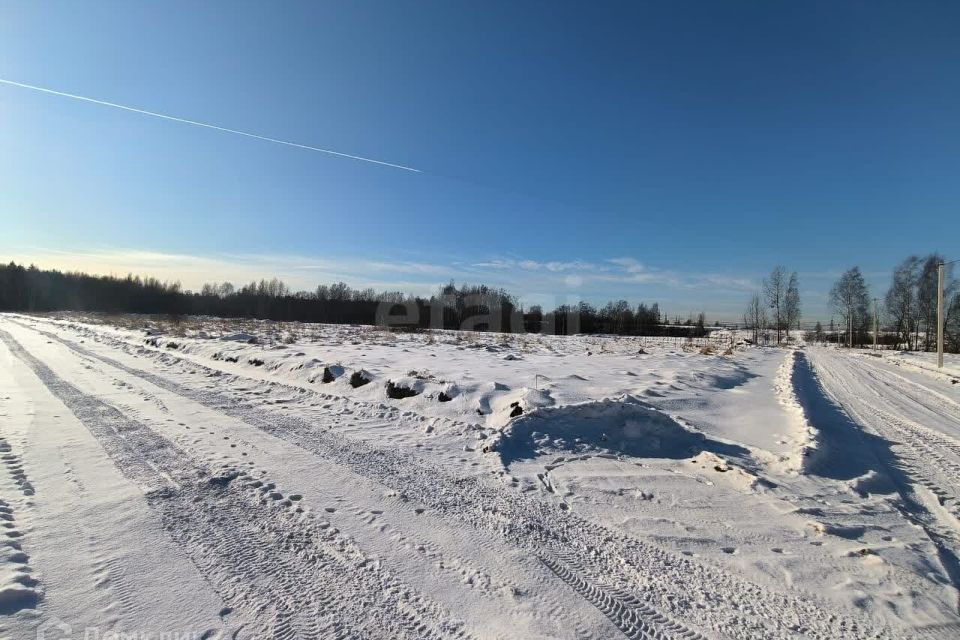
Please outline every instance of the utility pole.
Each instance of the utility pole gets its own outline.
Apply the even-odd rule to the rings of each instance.
[[[943,368],[944,336],[945,313],[944,304],[944,291],[945,265],[942,261],[938,266],[938,278],[937,301],[938,305],[937,316],[937,351],[938,349],[937,364],[938,368]]]
[[[851,308],[849,315],[849,320],[848,343],[848,348],[852,349],[853,327],[853,312]]]

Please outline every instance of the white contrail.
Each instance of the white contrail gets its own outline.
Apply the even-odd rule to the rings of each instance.
[[[404,170],[421,174],[420,170],[406,166],[354,155],[292,142],[186,119],[158,113],[123,105],[22,83],[0,78],[0,83],[45,93],[115,108],[177,122],[226,132],[270,142],[328,154]]]

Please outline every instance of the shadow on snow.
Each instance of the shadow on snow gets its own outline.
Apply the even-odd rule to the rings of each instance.
[[[839,405],[827,396],[817,376],[804,353],[798,351],[795,358],[792,378],[796,395],[809,423],[818,430],[818,446],[806,462],[805,471],[809,474],[842,481],[869,478],[869,484],[853,483],[852,487],[863,495],[867,493],[894,493],[898,495],[899,509],[907,519],[924,529],[937,550],[940,561],[954,586],[960,590],[960,559],[925,522],[934,517],[918,499],[913,488],[914,482],[892,450],[890,441],[868,432]]]

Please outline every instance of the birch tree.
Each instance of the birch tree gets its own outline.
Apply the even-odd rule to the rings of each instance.
[[[897,338],[897,348],[903,341],[909,351],[913,349],[912,333],[916,311],[916,284],[921,259],[916,256],[910,256],[898,265],[894,271],[891,284],[884,298],[884,306],[890,319],[894,324]]]
[[[753,338],[754,344],[758,344],[761,332],[766,328],[767,318],[766,307],[759,293],[754,293],[749,301],[744,314],[744,322],[747,327],[753,330]]]
[[[778,265],[772,271],[768,279],[764,281],[763,290],[766,301],[773,311],[774,317],[774,321],[777,337],[777,344],[779,345],[781,341],[781,331],[783,324],[783,308],[785,303],[786,291],[786,269],[782,266]]]
[[[864,329],[869,320],[869,305],[870,301],[869,292],[863,276],[858,267],[855,266],[843,274],[831,289],[829,296],[829,302],[834,311],[839,314],[843,322],[842,326],[857,331]],[[851,333],[850,344],[854,345],[854,339]]]
[[[801,315],[801,306],[799,288],[797,273],[793,272],[790,277],[787,286],[785,296],[786,336],[789,337],[790,327],[795,326],[799,331],[799,323]]]

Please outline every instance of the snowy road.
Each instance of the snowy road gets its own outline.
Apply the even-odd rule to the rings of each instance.
[[[904,637],[904,633],[804,590],[757,581],[712,562],[699,560],[609,527],[463,458],[463,470],[432,455],[428,447],[383,446],[348,434],[400,427],[423,431],[423,418],[399,409],[272,382],[266,391],[256,381],[166,354],[127,352],[106,341],[92,344],[76,335],[0,318],[0,413],[5,421],[0,450],[7,469],[0,485],[0,509],[7,531],[2,605],[4,632],[11,637],[33,637],[37,625],[64,624],[77,629],[150,632],[190,631],[198,637],[281,638],[805,638]],[[842,384],[846,375],[824,376],[829,389],[903,444],[905,456],[953,514],[957,494],[958,444],[948,434],[956,403],[945,393],[931,400],[923,389],[909,387],[925,403],[917,410],[864,400]],[[870,377],[870,386],[893,375],[824,352],[816,367]],[[946,549],[955,541],[945,519],[931,522]],[[916,422],[939,419],[937,433]]]
[[[807,354],[827,396],[821,403],[815,397],[807,397],[813,422],[827,440],[824,456],[830,459],[833,472],[850,478],[870,465],[879,475],[873,483],[891,483],[901,496],[900,507],[906,517],[924,530],[937,547],[940,560],[956,587],[960,585],[960,426],[960,389],[943,378],[908,370],[862,352],[851,354],[831,349],[810,349]],[[825,404],[831,401],[842,408],[853,424],[847,424]],[[849,435],[837,437],[830,433],[842,429]],[[851,435],[859,429],[864,430],[861,438]]]
[[[960,388],[936,378],[903,370],[878,358],[862,355],[851,356],[826,349],[811,349],[811,358],[828,394],[848,411],[858,423],[887,441],[907,472],[937,497],[938,502],[952,517],[947,521],[954,529],[960,516]]]

